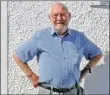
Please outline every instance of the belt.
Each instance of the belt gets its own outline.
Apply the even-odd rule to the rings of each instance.
[[[77,88],[77,85],[76,84],[74,85],[70,88],[55,88],[50,85],[48,85],[48,84],[44,82],[40,82],[39,85],[40,86],[43,88],[50,90],[54,91],[52,92],[64,93],[68,92],[73,89]]]

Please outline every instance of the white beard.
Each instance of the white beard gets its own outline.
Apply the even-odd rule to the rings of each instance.
[[[62,34],[66,31],[68,27],[64,26],[63,28],[59,30],[59,29],[54,28],[55,32],[59,33],[63,33]]]

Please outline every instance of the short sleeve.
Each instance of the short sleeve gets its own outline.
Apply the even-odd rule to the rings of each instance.
[[[30,39],[19,46],[15,51],[17,55],[22,62],[27,62],[33,59],[38,52],[38,45],[39,37],[39,33],[35,33],[35,35]]]
[[[84,49],[83,53],[86,59],[89,60],[93,57],[94,57],[102,53],[101,49],[95,44],[90,40],[83,34],[83,43]]]

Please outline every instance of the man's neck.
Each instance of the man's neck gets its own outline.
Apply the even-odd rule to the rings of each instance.
[[[58,35],[61,36],[65,35],[67,33],[68,29],[68,28],[63,31],[57,31]]]

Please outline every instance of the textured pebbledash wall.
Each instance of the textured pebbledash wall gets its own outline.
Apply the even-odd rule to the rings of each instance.
[[[54,1],[9,1],[8,4],[8,31],[9,39],[8,44],[9,48],[8,57],[8,94],[37,94],[38,90],[37,88],[33,88],[32,84],[31,83],[25,75],[20,69],[15,62],[12,57],[12,54],[14,50],[15,49],[21,44],[25,41],[29,39],[37,30],[51,26],[50,22],[48,18],[48,10],[52,3],[54,3]],[[109,51],[109,8],[97,7],[91,6],[92,4],[96,4],[96,5],[100,3],[100,1],[60,1],[67,5],[72,15],[69,27],[73,28],[82,32],[84,32],[84,34],[96,44],[100,47],[103,52],[104,56],[100,62],[99,61],[99,65],[106,64],[107,64],[108,61],[107,60],[108,56],[107,55]],[[38,73],[37,70],[36,58],[33,59],[33,60],[29,62],[29,66],[34,69],[33,70],[36,74]],[[81,69],[84,67],[87,62],[83,57],[81,68]],[[108,93],[106,90],[105,94]],[[84,86],[84,82],[82,85]],[[99,75],[98,73],[97,77]],[[106,77],[105,80],[106,82]]]

